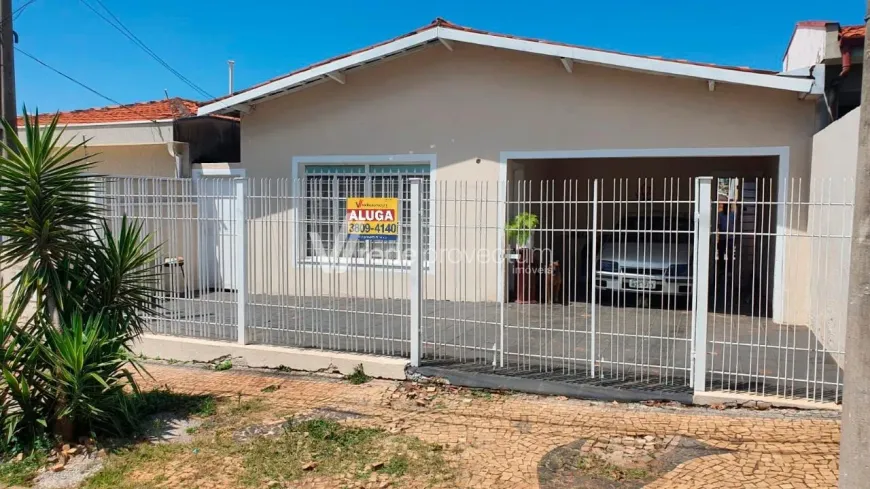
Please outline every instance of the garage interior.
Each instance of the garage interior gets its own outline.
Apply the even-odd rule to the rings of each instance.
[[[516,215],[525,212],[535,214],[539,220],[538,229],[533,233],[532,246],[538,253],[539,269],[544,269],[553,261],[560,260],[563,284],[559,299],[563,302],[589,302],[592,297],[590,285],[592,276],[591,257],[593,180],[598,179],[598,212],[596,226],[600,251],[602,235],[625,233],[626,217],[635,216],[641,219],[656,216],[667,222],[684,221],[692,224],[694,215],[694,177],[714,176],[711,217],[712,230],[709,308],[711,312],[770,317],[776,239],[777,205],[778,156],[755,157],[714,157],[522,159],[508,161],[508,223]],[[726,261],[728,243],[724,234],[717,234],[723,224],[719,219],[726,207],[732,210],[732,258]],[[547,294],[542,285],[540,295]],[[516,289],[508,291],[516,297]],[[689,234],[674,232],[673,236]]]

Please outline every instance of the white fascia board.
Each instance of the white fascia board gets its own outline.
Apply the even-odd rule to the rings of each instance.
[[[421,32],[330,62],[312,68],[280,79],[198,108],[198,115],[205,115],[226,110],[238,104],[244,104],[250,100],[266,96],[304,82],[363,63],[399,52],[434,40],[437,36],[436,29],[432,28]]]
[[[571,59],[576,61],[639,71],[669,75],[696,78],[728,83],[754,86],[805,93],[812,92],[814,80],[786,77],[769,74],[755,73],[648,58],[575,47],[489,35],[453,29],[446,27],[438,27],[438,36],[449,40],[479,45]]]
[[[151,125],[167,125],[167,123],[172,123],[176,119],[159,119],[155,120],[142,120],[130,121],[110,122],[88,123],[73,123],[67,124],[59,123],[56,127],[61,128],[65,127],[73,129],[78,128],[95,128],[111,126]],[[47,127],[50,123],[50,118],[47,123],[42,123],[43,118],[40,116],[40,127]],[[25,127],[21,125],[17,128],[21,130]],[[33,119],[31,116],[31,122]]]

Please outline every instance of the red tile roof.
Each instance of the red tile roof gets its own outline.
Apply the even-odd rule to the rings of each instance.
[[[193,101],[176,97],[175,98],[136,103],[119,106],[111,106],[60,112],[59,124],[82,124],[128,122],[141,121],[175,119],[192,116],[196,116],[198,103]],[[54,114],[42,113],[40,117],[40,123],[47,123]],[[19,127],[23,126],[25,119],[19,115],[18,122]]]
[[[834,22],[828,21],[811,20],[813,21],[801,21],[797,22],[796,27],[825,27],[829,24]]]
[[[845,26],[841,27],[840,31],[840,35],[842,39],[851,40],[863,39],[865,36],[865,31],[866,29],[864,25],[858,25],[854,26]]]
[[[229,95],[218,97],[212,100],[204,102],[200,105],[207,105],[227,98],[234,95],[248,91],[331,62],[346,58],[354,55],[437,27],[443,27],[467,32],[546,44],[579,48],[614,54],[619,54],[641,58],[653,59],[693,65],[764,74],[777,74],[777,71],[755,69],[741,66],[729,66],[689,61],[680,59],[673,59],[656,56],[635,55],[616,51],[592,48],[565,43],[542,40],[542,39],[523,37],[497,33],[489,31],[480,30],[455,24],[442,18],[436,18],[430,24],[394,38],[331,58],[316,63],[283,75],[278,76]]]

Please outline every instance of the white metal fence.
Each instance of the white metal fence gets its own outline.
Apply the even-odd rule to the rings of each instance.
[[[724,390],[840,402],[853,191],[853,182],[718,178],[614,179],[494,182],[429,181],[428,173],[377,167],[346,174],[327,169],[299,180],[214,178],[193,179],[107,178],[98,196],[113,223],[125,215],[140,218],[161,248],[158,264],[164,273],[162,313],[152,319],[153,332],[234,341],[390,355],[457,366],[485,367],[504,374],[647,389]],[[357,197],[398,197],[401,230],[395,242],[358,242],[347,238],[344,212],[347,199]],[[529,232],[517,216],[538,219]]]

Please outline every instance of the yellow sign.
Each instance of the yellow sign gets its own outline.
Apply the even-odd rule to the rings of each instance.
[[[348,197],[347,202],[346,218],[348,229],[349,238],[354,238],[365,241],[393,241],[397,240],[399,229],[398,198],[382,198]]]

